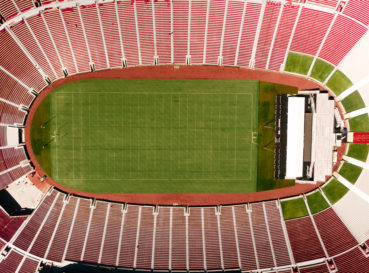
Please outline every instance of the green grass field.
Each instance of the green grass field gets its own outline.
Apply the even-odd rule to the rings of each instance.
[[[281,202],[282,210],[284,217],[285,220],[297,218],[306,216],[309,214],[304,201],[303,198],[297,198],[295,199],[287,200]]]
[[[295,181],[273,180],[273,163],[274,129],[265,128],[274,125],[274,100],[277,93],[297,93],[297,88],[256,81],[214,80],[168,80],[94,79],[69,83],[53,91],[41,104],[37,110],[32,123],[31,134],[33,150],[41,166],[54,180],[68,187],[84,191],[112,193],[119,192],[150,192],[154,193],[217,192],[253,192],[293,185]]]
[[[321,188],[326,196],[331,203],[332,204],[336,203],[339,199],[340,199],[348,192],[348,188],[347,188],[336,179],[334,178]]]
[[[317,191],[312,194],[306,196],[309,207],[312,214],[315,214],[329,207],[329,205],[320,192],[321,191]]]

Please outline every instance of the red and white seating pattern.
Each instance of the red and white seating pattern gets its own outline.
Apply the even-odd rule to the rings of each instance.
[[[286,226],[291,246],[295,260],[297,263],[320,258],[325,257],[325,254],[323,250],[320,242],[317,235],[310,217],[305,217],[286,221]]]
[[[344,14],[348,16],[357,20],[365,25],[369,25],[369,2],[365,0],[349,0],[351,1],[347,1],[346,7],[344,9],[343,14]]]
[[[350,0],[329,31],[334,14],[306,6],[302,8],[301,16],[297,17],[299,6],[287,2],[283,5],[268,0],[263,8],[261,3],[234,1],[180,1],[122,1],[50,11],[25,19],[31,30],[24,21],[0,31],[0,98],[0,120],[1,124],[23,124],[26,113],[15,105],[29,106],[34,98],[29,89],[39,92],[46,86],[41,70],[52,80],[62,77],[64,67],[72,74],[90,70],[90,61],[98,69],[122,66],[122,58],[126,58],[128,66],[153,64],[156,53],[160,63],[185,63],[187,54],[191,55],[191,63],[216,65],[221,55],[225,65],[249,66],[251,61],[255,61],[255,68],[277,70],[282,66],[290,40],[290,50],[315,56],[320,48],[319,57],[337,66],[366,32],[369,21],[369,4],[363,0]],[[222,207],[218,212],[215,207],[203,208],[190,207],[186,216],[184,208],[172,207],[160,207],[155,211],[153,207],[116,204],[98,201],[92,206],[90,200],[72,197],[66,203],[64,194],[53,190],[30,217],[12,217],[0,212],[0,222],[7,227],[0,230],[0,237],[14,246],[0,263],[0,272],[35,272],[40,262],[18,252],[19,249],[40,258],[58,262],[64,261],[87,262],[122,267],[161,270],[203,270],[240,268],[244,271],[289,266],[294,262],[290,260],[289,248],[296,263],[325,258],[322,243],[330,256],[338,255],[333,258],[340,272],[357,272],[369,266],[369,261],[356,246],[357,242],[333,210],[329,209],[313,216],[321,241],[309,216],[284,222],[275,201],[254,204]],[[6,18],[34,7],[32,0],[13,0],[0,3],[0,13]],[[26,158],[23,150],[3,149],[0,170],[4,171],[17,165]],[[0,187],[2,188],[30,171],[31,166],[17,167],[0,175]],[[327,6],[334,9],[338,1],[311,0],[307,3]],[[327,269],[325,264],[300,268],[300,272],[314,272]],[[291,31],[296,22],[297,26],[293,36]],[[12,39],[13,32],[20,43]],[[250,60],[254,52],[256,60]],[[349,247],[354,249],[343,254]],[[241,13],[246,8],[244,19]],[[277,21],[282,8],[281,19]],[[1,139],[2,146],[7,144]],[[285,224],[288,237],[284,232]]]
[[[291,51],[294,51],[302,53],[309,54],[315,56],[332,21],[334,16],[333,14],[328,14],[322,11],[315,10],[304,8],[302,10],[292,42],[291,47]]]
[[[66,198],[65,194],[53,189],[12,239],[12,237],[22,221],[15,223],[10,234],[2,232],[1,237],[6,241],[10,241],[18,249],[38,257],[59,263],[64,261],[85,262],[115,267],[132,268],[148,270],[221,270],[241,268],[246,271],[261,269],[285,268],[293,266],[288,249],[291,249],[295,263],[305,262],[301,272],[317,272],[326,265],[322,264],[315,265],[317,260],[332,257],[336,265],[347,263],[338,257],[348,249],[357,249],[358,244],[331,207],[313,216],[323,243],[330,256],[326,257],[309,216],[284,222],[276,201],[221,207],[191,207],[186,210],[182,207],[162,207],[127,205],[98,201],[91,204],[91,200],[75,197]],[[366,263],[368,259],[359,251],[360,255],[354,254],[361,263]],[[3,213],[2,221],[9,222],[12,218]],[[288,233],[283,232],[285,224]],[[344,239],[343,246],[339,244]]]

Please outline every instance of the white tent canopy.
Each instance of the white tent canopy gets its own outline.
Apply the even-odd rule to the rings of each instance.
[[[286,168],[286,179],[292,179],[302,177],[303,173],[303,159],[304,137],[304,131],[305,109],[305,97],[296,97],[292,96],[288,98],[288,108],[287,131],[287,145]]]

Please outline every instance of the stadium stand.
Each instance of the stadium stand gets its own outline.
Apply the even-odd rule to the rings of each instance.
[[[314,219],[318,229],[321,237],[329,255],[330,256],[334,256],[345,251],[345,250],[355,246],[358,243],[347,228],[336,214],[332,208],[327,209],[314,215]]]
[[[116,15],[115,5],[99,5],[100,14],[104,32],[106,46],[107,48],[107,55],[108,53],[110,67],[122,67],[122,62],[123,54],[121,49],[120,34],[117,21],[115,20],[111,23],[111,17]]]
[[[41,13],[41,18],[42,18],[46,28],[48,28],[58,51],[63,64],[66,68],[70,74],[78,72],[77,66],[74,60],[75,58],[72,46],[70,42],[68,34],[65,30],[61,15],[60,16],[61,12],[55,11],[46,11],[43,13]]]
[[[262,4],[249,2],[247,4],[245,17],[246,19],[244,23],[245,24],[241,26],[242,30],[240,36],[241,34],[241,39],[239,42],[239,52],[235,64],[241,66],[249,66],[251,60],[253,48],[254,40],[255,42],[259,18],[261,16]]]
[[[23,257],[22,255],[15,251],[11,250],[10,251],[6,257],[0,264],[0,268],[1,272],[7,273],[11,273],[16,272],[22,261]]]
[[[0,228],[1,226],[0,233],[0,238],[6,241],[10,241],[12,237],[27,218],[27,216],[9,216],[1,207],[0,212]]]
[[[311,220],[310,217],[304,217],[300,218],[286,221],[286,225],[291,246],[293,252],[294,258],[297,263],[320,258],[324,257],[325,255]]]
[[[348,0],[342,14],[334,11],[339,1],[310,0],[308,5],[289,1],[283,4],[272,1],[259,2],[225,1],[117,1],[80,5],[58,2],[60,9],[46,9],[50,1],[43,1],[39,11],[25,12],[35,7],[31,0],[16,0],[0,2],[0,14],[9,21],[0,30],[0,143],[1,147],[0,182],[1,189],[33,170],[29,164],[19,165],[28,160],[23,148],[7,148],[5,125],[23,125],[27,112],[20,109],[20,105],[30,106],[34,98],[31,89],[38,93],[46,86],[45,75],[53,81],[64,76],[63,68],[70,74],[89,71],[93,63],[96,70],[122,66],[126,59],[129,66],[153,64],[157,56],[159,64],[174,63],[185,63],[188,56],[192,64],[219,64],[219,55],[223,64],[279,71],[289,50],[318,57],[340,68],[356,82],[362,78],[350,75],[348,62],[361,57],[359,47],[365,43],[369,16],[367,0]],[[180,271],[241,269],[245,271],[262,270],[288,272],[299,263],[299,272],[328,272],[326,259],[332,257],[338,272],[360,272],[369,267],[369,260],[357,246],[368,239],[368,205],[351,191],[331,207],[312,216],[284,221],[279,202],[275,200],[243,205],[212,207],[160,207],[120,204],[71,196],[54,189],[48,193],[35,211],[30,216],[10,216],[0,208],[0,272],[36,272],[42,259],[59,264],[63,262],[83,262],[118,267],[154,270],[176,270]],[[367,193],[365,170],[355,186]],[[23,11],[20,17],[14,16]]]

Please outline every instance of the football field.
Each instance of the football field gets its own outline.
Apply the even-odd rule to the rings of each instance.
[[[32,124],[31,134],[33,150],[41,166],[54,180],[68,187],[84,191],[109,193],[126,192],[255,192],[257,181],[257,149],[259,81],[209,80],[146,80],[124,79],[92,79],[67,84],[53,91],[42,103],[37,111]]]

